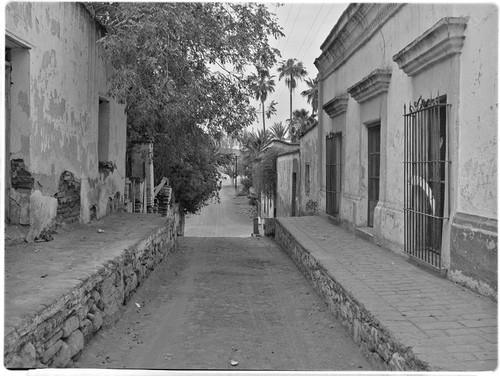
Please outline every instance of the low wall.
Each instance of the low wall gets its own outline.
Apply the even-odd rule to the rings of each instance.
[[[275,240],[279,245],[292,259],[307,279],[311,281],[317,293],[321,295],[327,302],[330,310],[334,315],[350,333],[354,340],[361,348],[365,356],[373,366],[382,370],[405,371],[421,371],[430,370],[428,365],[416,358],[411,349],[397,341],[364,306],[362,303],[353,298],[349,292],[329,274],[328,270],[315,259],[313,255],[296,240],[279,221],[279,219],[274,219],[271,225],[274,231]]]
[[[34,317],[26,320],[5,338],[4,363],[7,368],[44,368],[71,367],[74,361],[80,354],[85,345],[101,328],[111,326],[119,319],[120,307],[126,302],[137,287],[168,254],[176,249],[177,236],[182,233],[182,222],[177,214],[166,218],[166,226],[159,228],[144,239],[139,239],[135,245],[124,250],[122,254],[104,265],[95,273],[82,282],[79,286],[71,290],[52,305],[48,306]]]

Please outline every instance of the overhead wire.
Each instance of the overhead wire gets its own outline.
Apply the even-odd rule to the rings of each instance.
[[[284,30],[286,26],[292,9],[294,5],[295,4],[291,4],[291,5],[288,12],[283,28],[283,30]],[[279,39],[277,48],[279,51],[279,47],[281,43],[281,42],[284,38],[283,37]]]
[[[297,57],[302,49],[302,48],[307,39],[318,17],[321,12],[321,10],[323,7],[324,3],[323,3],[317,13],[315,18],[310,27],[297,53]]]
[[[328,18],[328,17],[333,9],[336,5],[337,4],[332,4],[332,6],[326,15],[326,16],[323,20],[323,21],[318,29],[316,33],[312,39],[313,40],[315,40],[316,37],[322,28],[325,22]],[[309,50],[306,50],[300,59],[302,59]]]

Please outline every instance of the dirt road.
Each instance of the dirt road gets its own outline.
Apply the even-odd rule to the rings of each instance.
[[[367,370],[371,368],[343,327],[335,319],[290,259],[269,238],[247,237],[184,237],[179,241],[179,250],[162,262],[122,309],[123,315],[113,328],[101,332],[86,348],[74,367],[87,368],[194,369],[273,370]],[[234,198],[228,188],[224,193],[222,206],[243,222],[245,214],[234,206]],[[217,221],[210,221],[204,216],[213,212],[207,210],[197,219],[206,223],[195,230],[204,232],[204,226],[214,226]],[[191,227],[188,218],[187,231]],[[213,233],[221,232],[212,228]]]
[[[195,214],[189,215],[186,220],[184,236],[188,237],[250,237],[253,230],[252,216],[249,214],[252,208],[248,204],[249,200],[246,196],[236,197],[234,187],[229,179],[222,180],[222,189],[219,191],[220,203],[213,201],[207,206],[203,208],[200,214]]]

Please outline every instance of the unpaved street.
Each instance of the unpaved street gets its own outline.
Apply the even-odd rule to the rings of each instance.
[[[290,259],[269,238],[247,237],[186,237],[179,240],[179,251],[168,256],[137,291],[123,309],[123,316],[115,326],[98,334],[84,351],[75,367],[94,368],[204,369],[263,370],[369,370],[370,366],[343,327],[339,324]],[[230,208],[233,198],[227,189],[226,203]],[[237,361],[237,365],[232,366],[230,361]]]
[[[185,237],[250,237],[253,230],[252,218],[248,214],[251,208],[248,204],[249,199],[245,196],[235,198],[235,190],[230,179],[222,180],[222,187],[219,193],[220,203],[213,201],[201,210],[200,214],[189,215],[186,220],[185,229]]]

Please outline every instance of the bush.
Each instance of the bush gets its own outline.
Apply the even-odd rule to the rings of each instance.
[[[243,192],[248,193],[252,184],[252,179],[248,177],[243,177],[240,181],[240,183],[243,189]]]
[[[260,161],[253,166],[253,178],[254,186],[258,193],[264,193],[267,197],[271,197],[275,196],[276,189],[277,185],[277,172],[276,165],[277,155],[281,152],[273,147],[272,149],[266,150]]]

